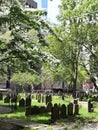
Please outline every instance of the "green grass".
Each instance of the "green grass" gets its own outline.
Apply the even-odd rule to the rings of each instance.
[[[51,119],[50,113],[48,113],[36,115],[31,116],[27,117],[25,115],[25,109],[27,108],[23,107],[18,107],[17,110],[14,111],[14,112],[7,114],[0,114],[0,118],[6,118],[4,117],[8,118],[17,119],[27,120],[40,123],[50,123],[50,117]],[[68,117],[67,116],[66,120],[71,121],[75,121],[77,122],[78,121],[86,123],[84,122],[90,122],[94,120],[98,121],[98,104],[94,103],[94,112],[90,113],[89,114],[87,108],[82,108],[80,105],[79,114],[80,115]],[[72,97],[70,96],[66,96],[65,100],[61,100],[63,99],[59,96],[53,96],[53,98],[52,103],[55,104],[55,103],[60,104],[64,104],[68,105],[69,103],[69,102],[73,101]],[[45,103],[38,103],[35,98],[32,101],[32,106],[36,105],[37,106],[45,106]],[[9,103],[5,103],[2,101],[0,101],[0,105],[3,106],[9,106]],[[65,122],[65,118],[64,120],[60,120],[61,122]]]

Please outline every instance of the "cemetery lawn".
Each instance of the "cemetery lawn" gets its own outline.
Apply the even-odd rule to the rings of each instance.
[[[49,124],[51,123],[50,121],[51,117],[50,113],[48,113],[36,115],[26,117],[25,114],[26,107],[18,107],[17,105],[17,110],[14,110],[13,112],[6,114],[0,114],[0,118],[6,118],[15,119],[19,119],[31,121],[39,123]],[[62,119],[57,121],[58,123],[65,122],[66,120],[70,122],[71,121],[75,121],[85,123],[94,122],[92,121],[97,122],[98,122],[98,104],[96,103],[94,103],[94,112],[88,113],[88,109],[84,107],[80,106],[79,107],[79,115],[75,116],[70,116],[65,118],[67,119]],[[64,104],[68,105],[70,101],[71,102],[73,101],[73,98],[70,96],[66,96],[64,100],[61,100],[63,99],[59,96],[53,96],[52,104],[56,104],[55,103],[62,105],[60,104]],[[33,98],[32,101],[32,106],[36,105],[37,106],[45,106],[45,103],[40,102],[42,103],[40,103],[35,100],[35,98]],[[10,104],[8,103],[4,103],[4,101],[0,101],[0,106],[5,106],[10,107]]]

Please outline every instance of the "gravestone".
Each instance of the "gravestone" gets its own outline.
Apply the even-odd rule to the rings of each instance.
[[[31,107],[27,107],[26,110],[25,115],[27,116],[31,116],[32,114],[32,108]]]
[[[26,106],[31,106],[31,98],[32,97],[28,96],[26,98]]]
[[[66,106],[67,105],[63,104],[62,105],[60,108],[60,118],[65,118],[66,116]]]
[[[74,99],[74,104],[78,104],[78,100],[76,99]]]
[[[52,108],[52,103],[51,102],[47,104],[47,112],[51,112]]]
[[[62,100],[64,100],[64,94],[62,94]]]
[[[11,103],[12,109],[17,109],[17,97],[18,96],[14,95],[11,97],[11,101],[12,105]]]
[[[52,101],[52,96],[50,95],[46,95],[46,105]]]
[[[38,92],[36,95],[36,100],[38,100]]]
[[[10,103],[10,95],[8,93],[7,95],[4,99],[4,103]]]
[[[47,111],[47,110],[45,106],[41,106],[40,108],[39,106],[39,112],[40,114],[48,112]]]
[[[33,106],[31,112],[32,115],[38,115],[39,113],[39,107],[37,106]]]
[[[23,97],[19,102],[19,107],[24,107],[25,105],[25,101]]]
[[[0,100],[3,100],[3,93],[0,92]]]
[[[41,101],[41,94],[38,94],[38,99],[37,99],[40,104]]]
[[[76,104],[74,106],[74,114],[77,115],[79,114],[79,106],[80,105]]]
[[[52,106],[51,114],[51,118],[54,122],[55,121],[59,119],[59,106],[56,104],[55,103],[53,108]]]
[[[17,103],[17,96],[15,94],[12,98],[11,96],[11,103]]]
[[[68,115],[73,115],[73,103],[69,103],[67,107],[68,111]]]
[[[42,103],[46,102],[45,101],[45,98],[43,94],[42,96]]]
[[[48,95],[46,95],[46,106],[48,103]]]
[[[94,111],[93,104],[89,99],[88,104],[88,112],[93,112]]]

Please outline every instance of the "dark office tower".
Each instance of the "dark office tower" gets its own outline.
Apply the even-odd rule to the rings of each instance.
[[[33,0],[27,0],[26,3],[27,6],[28,4],[29,8],[35,8],[36,10],[37,6],[37,3]]]

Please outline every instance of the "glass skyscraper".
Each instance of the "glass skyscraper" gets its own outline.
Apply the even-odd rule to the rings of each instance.
[[[48,0],[41,0],[41,7],[47,9],[48,7]]]
[[[35,0],[37,3],[38,4],[38,8],[46,9],[47,11],[48,5],[48,0]]]

